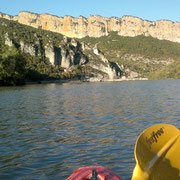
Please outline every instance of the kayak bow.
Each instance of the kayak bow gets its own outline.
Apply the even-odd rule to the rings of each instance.
[[[122,180],[122,178],[116,174],[111,170],[108,168],[101,166],[91,166],[87,167],[84,167],[80,168],[77,170],[66,179],[67,180]]]

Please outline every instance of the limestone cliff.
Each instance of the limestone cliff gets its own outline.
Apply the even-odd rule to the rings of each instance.
[[[122,72],[118,63],[114,63],[107,59],[105,57],[102,52],[100,52],[97,48],[87,44],[83,42],[83,43],[78,42],[77,40],[60,35],[59,36],[63,37],[56,44],[54,41],[57,37],[52,38],[50,34],[44,34],[43,37],[46,36],[46,42],[38,32],[34,33],[33,31],[33,40],[31,37],[31,41],[29,41],[19,34],[18,31],[14,31],[11,29],[10,31],[2,30],[3,37],[0,39],[4,41],[5,45],[13,46],[25,53],[35,57],[39,57],[43,60],[48,59],[53,66],[56,65],[60,66],[65,69],[74,69],[76,65],[82,67],[84,74],[84,76],[88,77],[92,77],[99,80],[105,80],[120,79],[122,75]],[[0,24],[2,29],[8,25],[4,22]],[[21,28],[24,26],[20,24]],[[13,24],[18,24],[17,22]],[[55,33],[50,33],[53,34]]]
[[[174,22],[166,20],[161,20],[153,22],[130,16],[125,16],[121,18],[111,17],[112,18],[107,18],[99,16],[90,16],[87,18],[81,16],[76,18],[69,16],[59,17],[47,14],[36,14],[28,12],[21,12],[16,16],[11,16],[4,14],[0,13],[0,17],[5,19],[17,21],[22,24],[28,25],[37,28],[42,28],[42,29],[60,33],[69,37],[83,38],[84,36],[97,37],[108,35],[109,32],[116,31],[119,35],[124,36],[135,36],[139,35],[150,36],[157,38],[161,40],[167,40],[180,43],[180,22]]]

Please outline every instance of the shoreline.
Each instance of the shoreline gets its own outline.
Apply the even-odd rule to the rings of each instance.
[[[134,81],[138,80],[137,81],[141,80],[145,81],[143,80],[148,80],[148,78],[124,78],[126,79],[122,78],[124,79],[106,79],[102,80],[98,79],[92,79],[78,80],[74,79],[64,80],[52,80],[36,81],[28,81],[24,84],[26,85],[37,84],[49,84],[54,83],[58,84],[73,83],[77,83],[92,82],[115,82],[130,81]]]

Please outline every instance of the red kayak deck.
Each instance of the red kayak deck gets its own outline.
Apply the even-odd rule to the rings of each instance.
[[[97,180],[95,179],[100,180],[123,180],[123,179],[111,170],[108,168],[101,166],[89,166],[87,167],[82,167],[78,169],[69,176],[66,180]]]

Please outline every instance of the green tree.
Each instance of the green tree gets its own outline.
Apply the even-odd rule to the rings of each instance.
[[[25,83],[25,66],[26,62],[24,56],[14,48],[4,48],[0,57],[0,84],[3,85],[20,85]]]

